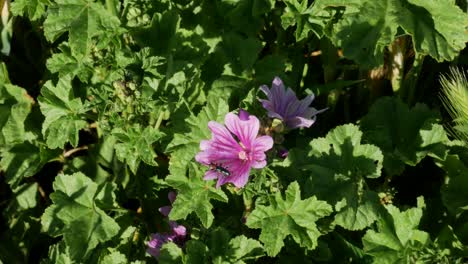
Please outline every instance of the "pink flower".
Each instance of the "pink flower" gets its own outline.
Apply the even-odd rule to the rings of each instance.
[[[214,121],[209,121],[208,126],[212,133],[212,139],[201,141],[200,146],[201,152],[198,153],[195,158],[199,163],[211,167],[206,173],[204,178],[205,180],[218,179],[216,187],[231,182],[237,187],[242,187],[247,183],[251,168],[259,169],[266,166],[266,151],[272,148],[273,144],[273,139],[269,136],[258,136],[260,124],[258,118],[241,109],[238,116],[233,113],[228,113],[225,117],[225,126]]]
[[[309,106],[314,99],[314,95],[312,94],[301,100],[299,100],[294,92],[289,88],[286,89],[282,81],[279,77],[275,77],[272,83],[272,86],[270,90],[267,85],[262,85],[259,89],[267,95],[268,100],[264,99],[259,99],[263,106],[268,112],[268,116],[272,118],[277,118],[283,121],[288,128],[310,127],[316,120],[316,115],[326,110],[327,109],[317,110]]]
[[[187,233],[185,227],[174,222],[170,222],[171,229],[171,233],[162,233],[164,234],[157,233],[151,234],[151,239],[146,246],[148,246],[147,251],[148,253],[157,259],[159,257],[161,248],[165,243],[172,242],[176,244],[180,247],[183,247],[187,239],[186,238]]]
[[[165,206],[159,208],[159,212],[162,214],[166,217],[168,216],[172,208],[172,205],[174,202],[176,198],[176,193],[172,191],[168,193],[168,198],[171,204],[171,205]]]

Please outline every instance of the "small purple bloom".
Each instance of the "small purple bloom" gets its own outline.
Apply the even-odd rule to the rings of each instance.
[[[288,154],[289,153],[287,149],[283,148],[280,148],[278,151],[278,156],[283,159],[287,158]]]
[[[282,81],[279,77],[275,77],[272,83],[271,89],[265,85],[260,86],[260,90],[265,93],[268,99],[259,99],[263,106],[268,112],[268,116],[272,118],[276,118],[281,120],[285,123],[287,127],[291,128],[310,127],[315,122],[317,114],[326,110],[327,109],[317,110],[309,106],[314,99],[313,93],[300,101],[290,87],[286,89]]]
[[[229,182],[234,184],[237,187],[242,187],[247,183],[251,168],[262,168],[266,166],[266,151],[272,148],[273,144],[273,139],[269,136],[258,136],[260,125],[258,118],[249,114],[245,111],[241,109],[239,116],[233,113],[228,113],[225,117],[225,126],[214,121],[209,121],[208,126],[212,133],[212,138],[209,140],[204,140],[200,142],[200,151],[195,158],[199,163],[211,167],[206,173],[204,178],[205,180],[218,179],[217,184],[217,188]]]
[[[176,197],[176,193],[172,191],[168,193],[168,198],[171,204],[171,205],[167,206],[164,206],[159,208],[159,212],[165,216],[166,217],[168,216],[172,208],[172,204],[175,201]]]
[[[170,225],[172,230],[170,234],[165,233],[161,234],[159,233],[151,234],[151,239],[148,243],[147,252],[151,255],[157,259],[159,257],[161,248],[165,243],[172,242],[176,244],[180,247],[184,246],[186,239],[186,235],[187,235],[185,227],[174,222],[171,222]]]
[[[147,247],[148,245],[147,252],[149,254],[156,258],[158,258],[160,254],[160,250],[164,243],[166,243],[168,240],[168,235],[156,233],[151,235],[151,240],[148,242]]]

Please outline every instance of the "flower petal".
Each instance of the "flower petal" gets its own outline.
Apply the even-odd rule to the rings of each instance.
[[[175,200],[177,195],[176,192],[172,191],[171,190],[168,194],[168,198],[171,204],[174,203]]]
[[[217,179],[219,175],[216,171],[210,170],[208,170],[205,174],[204,178],[202,179],[207,180]]]
[[[238,116],[232,113],[228,113],[225,118],[225,124],[228,129],[237,136],[240,141],[246,148],[250,148],[254,140],[258,134],[260,122],[254,115],[250,115],[248,120],[240,120]]]
[[[200,151],[202,152],[197,153],[195,157],[195,160],[200,163],[206,165],[210,165],[211,161],[211,154],[209,152],[205,151]]]
[[[262,160],[260,161],[253,161],[252,163],[252,167],[256,169],[259,169],[265,167],[267,163],[266,160]]]
[[[245,186],[248,180],[250,172],[250,165],[252,164],[245,163],[237,172],[235,176],[230,179],[229,182],[233,183],[236,187],[241,188]]]
[[[179,225],[175,222],[170,221],[173,223],[170,223],[172,230],[173,233],[178,236],[186,236],[186,227],[182,225]]]
[[[249,119],[250,114],[246,111],[244,109],[240,108],[239,111],[239,119],[244,121]]]
[[[255,139],[253,145],[253,149],[255,153],[258,152],[264,152],[272,148],[273,146],[273,138],[270,136],[268,136],[264,135],[266,136],[261,136]]]
[[[166,217],[168,216],[172,208],[172,206],[164,206],[159,208],[159,212]]]
[[[211,145],[211,140],[201,140],[200,143],[200,148],[202,151],[208,149]]]
[[[315,116],[310,119],[305,118],[301,117],[295,117],[286,121],[286,125],[290,128],[309,127],[315,122],[316,118],[316,116]]]
[[[233,146],[238,145],[232,135],[226,127],[214,121],[210,121],[208,124],[209,129],[211,130],[213,135],[213,139],[211,143],[211,147],[223,149],[223,148],[228,149],[232,149]]]

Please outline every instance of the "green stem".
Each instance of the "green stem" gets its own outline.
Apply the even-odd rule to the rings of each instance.
[[[155,126],[156,129],[160,129],[159,128],[164,117],[165,111],[161,110],[160,112],[157,120]]]
[[[403,88],[401,91],[400,96],[404,102],[411,106],[414,102],[416,93],[417,85],[418,78],[421,71],[425,56],[423,55],[416,55],[415,58],[412,69],[409,71],[405,79],[403,84]]]
[[[117,6],[115,0],[105,0],[106,7],[108,11],[112,14],[116,16],[118,16],[118,12],[116,6]]]

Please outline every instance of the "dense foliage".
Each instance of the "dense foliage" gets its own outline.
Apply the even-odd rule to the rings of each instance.
[[[468,92],[468,83],[463,73],[448,74],[450,65],[462,69],[467,64],[468,20],[466,1],[441,0],[119,0],[2,0],[0,95],[0,263],[300,263],[465,263],[468,259]],[[446,93],[441,101],[441,75]]]

